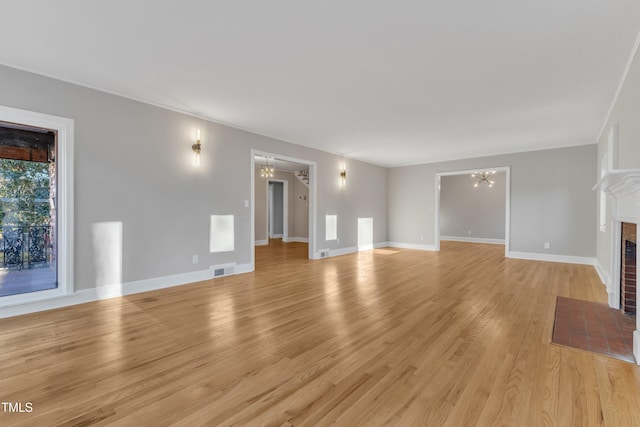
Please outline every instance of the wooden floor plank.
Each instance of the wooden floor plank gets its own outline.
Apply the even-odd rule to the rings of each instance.
[[[319,425],[439,425],[573,426],[578,425],[638,426],[640,418],[640,369],[635,365],[550,344],[556,296],[604,302],[607,296],[592,266],[505,259],[503,246],[443,241],[441,253],[388,248],[314,261],[307,260],[307,244],[276,241],[256,249],[256,272],[7,319],[0,320],[0,402],[33,402],[33,413],[0,413],[0,425],[23,426],[58,425],[76,426]]]

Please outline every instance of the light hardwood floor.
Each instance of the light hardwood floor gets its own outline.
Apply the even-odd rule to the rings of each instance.
[[[640,425],[640,368],[635,365],[550,344],[556,295],[605,302],[605,291],[592,267],[586,266],[504,259],[502,246],[443,242],[440,253],[389,248],[315,261],[306,260],[306,245],[297,243],[257,248],[257,272],[25,316],[0,320],[0,401],[33,403],[32,413],[0,414],[1,426],[90,425],[128,426],[265,425],[373,425],[470,426],[474,425],[551,426],[603,425],[620,427]]]

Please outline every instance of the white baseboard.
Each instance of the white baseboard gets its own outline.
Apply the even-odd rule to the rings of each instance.
[[[347,248],[327,249],[322,249],[318,251],[314,254],[314,259],[325,259],[331,257],[339,256],[358,252],[358,247],[345,247]],[[328,251],[328,256],[321,257],[321,251]]]
[[[439,240],[473,243],[497,244],[505,245],[505,239],[481,238],[466,237],[446,236],[441,236]]]
[[[640,365],[640,332],[636,329],[633,333],[633,350],[634,356],[638,365]]]
[[[269,237],[272,238],[283,238],[283,234],[273,234]]]
[[[253,271],[251,264],[252,263],[248,263],[244,264],[236,264],[234,270],[234,275],[249,273]]]
[[[283,237],[283,242],[295,242],[308,243],[308,238],[304,237],[289,237],[285,239]]]
[[[308,243],[308,238],[302,237],[290,237],[286,238],[282,237],[283,242],[299,242]],[[255,242],[255,246],[269,245],[268,244],[268,240],[256,240]],[[280,238],[281,236],[276,235],[271,238]]]
[[[382,248],[387,247],[389,246],[389,242],[379,242],[368,245],[358,246],[358,251],[365,251]]]
[[[112,298],[178,286],[206,280],[214,279],[214,270],[209,269],[173,275],[103,286],[97,288],[85,289],[63,296],[4,307],[0,307],[0,318],[4,318],[43,311]],[[251,264],[235,264],[233,275],[246,273],[251,271]]]
[[[416,244],[405,243],[397,242],[388,242],[387,246],[390,247],[409,249],[421,250],[430,251],[436,251],[436,247],[434,245]]]
[[[358,252],[358,248],[354,246],[354,247],[339,248],[335,249],[331,249],[330,252],[329,256],[331,257],[344,255]]]
[[[357,247],[357,251],[359,252],[362,251],[366,251],[373,250],[374,248],[374,244],[369,244],[365,245],[362,245]]]
[[[509,251],[506,256],[509,258],[530,260],[541,261],[565,263],[576,264],[595,265],[595,257],[585,257],[561,255],[552,254],[530,253],[513,251]]]
[[[610,278],[608,273],[604,268],[600,262],[596,257],[594,264],[596,271],[607,291],[609,291],[611,286],[610,282]]]
[[[329,253],[325,258],[344,255],[359,252],[359,251],[372,250],[376,248],[381,248],[389,246],[388,242],[379,242],[372,245],[367,245],[359,247],[352,247],[333,249],[322,249],[316,252],[313,259],[324,259],[320,255],[320,251],[328,251]]]

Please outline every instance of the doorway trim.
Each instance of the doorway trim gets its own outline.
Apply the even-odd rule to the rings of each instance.
[[[510,194],[510,166],[504,166],[500,167],[485,167],[474,169],[435,173],[435,188],[435,240],[434,244],[436,252],[440,250],[440,216],[441,178],[444,176],[469,175],[480,170],[494,170],[497,172],[505,172],[505,257],[508,257],[510,250],[510,210],[511,205]]]
[[[316,224],[317,220],[316,209],[317,179],[317,162],[306,160],[255,149],[250,149],[250,186],[251,190],[250,199],[251,206],[250,221],[250,253],[251,267],[250,271],[255,271],[255,156],[265,157],[265,156],[277,158],[277,159],[307,165],[309,168],[309,202],[308,259],[316,259]]]
[[[0,297],[0,307],[5,307],[64,296],[74,292],[73,274],[74,258],[74,219],[73,171],[74,145],[74,119],[67,118],[19,109],[0,105],[0,121],[7,122],[48,129],[56,131],[57,169],[57,198],[56,202],[57,228],[57,288],[53,289],[8,296]]]
[[[283,232],[282,236],[283,242],[286,242],[288,238],[288,180],[273,179],[269,178],[266,182],[267,188],[267,197],[266,199],[268,216],[267,214],[267,243],[271,238],[270,233],[272,222],[272,217],[273,207],[270,199],[271,195],[269,188],[269,184],[272,182],[276,182],[283,183]]]

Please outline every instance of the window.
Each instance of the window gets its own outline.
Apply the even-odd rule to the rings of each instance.
[[[22,166],[15,164],[7,167],[6,179],[13,173],[20,172],[27,187],[13,192],[11,182],[3,205],[7,225],[6,236],[8,245],[10,269],[47,274],[54,279],[50,289],[34,289],[0,297],[0,306],[17,304],[61,296],[73,292],[73,139],[74,123],[71,119],[12,108],[0,105],[0,122],[6,123],[5,128],[26,131],[38,134],[29,144],[24,142],[29,139],[29,133],[24,133],[22,138],[14,144],[6,140],[5,158],[23,162]],[[18,237],[13,243],[8,240]],[[18,216],[16,211],[23,211]]]

